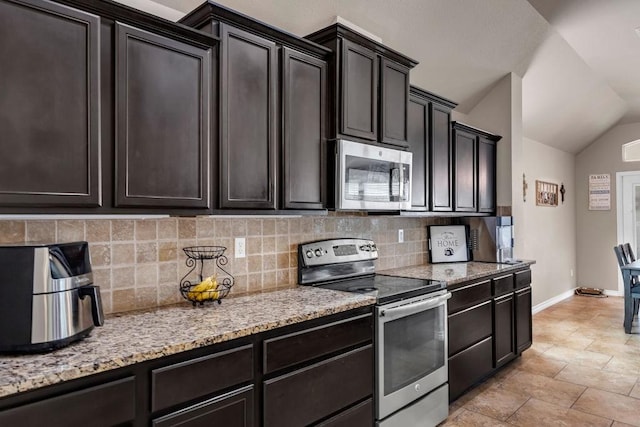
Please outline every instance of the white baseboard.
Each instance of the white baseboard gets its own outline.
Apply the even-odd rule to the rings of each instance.
[[[623,292],[615,290],[606,290],[605,288],[604,293],[605,295],[618,297],[622,297],[624,296]]]
[[[575,292],[575,288],[574,288],[554,297],[534,306],[532,309],[532,314],[535,314],[543,310],[564,300],[572,296]]]

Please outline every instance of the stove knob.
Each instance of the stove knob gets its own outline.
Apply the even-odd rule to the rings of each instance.
[[[323,254],[322,250],[320,249],[316,249],[315,251],[315,255],[318,257],[322,256]]]
[[[371,250],[369,245],[362,245],[361,247],[360,245],[360,250],[363,251],[367,251],[367,252]]]
[[[307,250],[306,253],[305,252],[307,258],[312,258],[314,254],[313,253],[311,250]]]

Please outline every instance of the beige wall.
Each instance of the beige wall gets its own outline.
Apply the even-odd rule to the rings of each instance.
[[[528,185],[527,197],[524,203],[524,212],[526,227],[520,228],[516,223],[517,235],[524,238],[526,245],[517,257],[536,260],[536,264],[532,266],[532,275],[534,279],[533,296],[533,305],[539,304],[573,289],[576,285],[576,231],[575,212],[577,196],[575,181],[575,156],[529,139],[525,138],[523,146],[524,169],[527,177]],[[540,180],[564,185],[566,190],[565,203],[559,202],[557,207],[536,206],[535,180]]]
[[[631,171],[640,171],[640,162],[622,162],[622,145],[640,138],[640,123],[633,123],[614,127],[577,155],[576,159],[577,237],[577,282],[579,286],[594,287],[617,291],[619,274],[612,248],[617,243],[616,172]],[[588,178],[589,174],[611,174],[611,211],[588,211]]]
[[[228,248],[228,270],[236,279],[231,295],[236,295],[297,286],[297,245],[302,242],[338,237],[353,237],[372,238],[378,245],[380,254],[376,266],[378,270],[396,267],[421,264],[428,261],[426,230],[427,224],[448,224],[448,219],[352,216],[333,213],[325,217],[241,218],[176,218],[156,219],[0,220],[0,244],[30,241],[56,241],[60,242],[85,240],[89,242],[95,281],[101,288],[105,312],[112,313],[155,307],[182,301],[178,285],[182,277],[188,272],[182,247],[198,245],[220,245]],[[233,258],[234,237],[246,237],[247,258]],[[404,243],[397,243],[398,229],[404,229]],[[206,265],[204,275],[212,274],[211,265]]]

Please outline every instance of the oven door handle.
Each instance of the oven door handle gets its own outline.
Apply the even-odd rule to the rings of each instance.
[[[408,316],[416,313],[430,309],[443,304],[445,302],[452,296],[449,292],[443,295],[425,300],[385,310],[381,310],[379,316],[390,319]]]

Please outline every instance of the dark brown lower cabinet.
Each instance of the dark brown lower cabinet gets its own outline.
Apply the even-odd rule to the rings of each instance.
[[[308,425],[341,410],[346,406],[370,396],[373,391],[373,353],[372,344],[273,379],[264,382],[264,426],[269,427]]]
[[[492,309],[491,300],[454,314],[449,316],[449,329],[454,332],[449,334],[449,355],[453,355],[463,349],[491,335],[492,333]]]
[[[45,425],[49,427],[91,426],[106,427],[117,425],[131,425],[135,418],[137,402],[135,396],[135,377],[130,377],[87,388],[14,408],[8,410],[0,411],[0,426],[39,427]]]
[[[200,427],[209,426],[232,427],[251,427],[255,425],[253,417],[254,397],[254,393],[253,386],[248,386],[224,395],[198,404],[157,419],[152,422],[152,427],[171,427],[175,426],[186,427]]]
[[[300,426],[319,423],[328,427],[364,427],[373,425],[373,328],[371,307],[362,307],[351,311],[332,315],[230,341],[188,351],[47,387],[0,398],[0,426],[51,427],[109,426],[204,427]]]
[[[373,425],[373,414],[374,408],[373,403],[373,399],[367,399],[367,400],[354,406],[323,422],[317,424],[317,427],[369,427]]]
[[[494,367],[500,367],[516,356],[516,352],[514,336],[515,308],[514,294],[510,293],[495,299],[493,303],[494,311],[494,346],[495,358]]]
[[[531,287],[528,287],[515,292],[515,296],[516,328],[516,340],[517,352],[519,353],[530,347],[532,344],[532,302]]]
[[[449,391],[450,401],[455,400],[481,380],[489,376],[504,365],[518,356],[532,344],[531,280],[531,272],[529,268],[473,282],[456,284],[451,290],[452,296],[448,303],[449,373]]]
[[[493,365],[492,355],[493,345],[493,338],[490,336],[476,344],[449,358],[449,391],[450,401],[454,400],[477,382],[488,375],[492,371]]]

